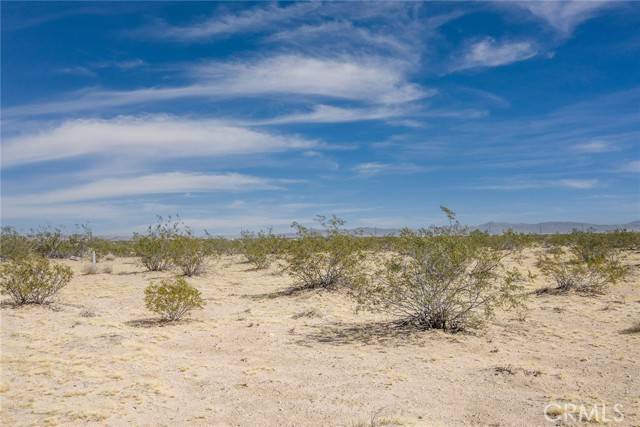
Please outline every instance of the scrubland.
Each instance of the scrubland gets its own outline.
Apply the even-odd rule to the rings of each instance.
[[[330,425],[340,426],[549,425],[603,423],[615,424],[613,407],[618,404],[624,416],[619,425],[640,425],[640,252],[633,241],[602,245],[602,239],[582,235],[550,237],[547,241],[519,236],[496,239],[477,235],[481,245],[460,245],[448,237],[454,228],[435,230],[429,235],[405,234],[405,240],[381,240],[361,246],[337,231],[342,223],[328,221],[328,233],[320,236],[301,228],[298,240],[280,241],[269,233],[246,237],[233,245],[217,242],[217,251],[205,251],[203,241],[192,247],[179,239],[179,250],[170,250],[152,239],[139,241],[141,247],[167,252],[171,267],[152,269],[138,253],[100,254],[94,272],[83,258],[51,260],[51,266],[67,266],[74,275],[48,304],[18,304],[6,297],[1,308],[2,368],[0,388],[3,425]],[[384,303],[428,294],[422,305],[442,308],[442,292],[423,287],[413,288],[408,276],[431,283],[443,277],[475,300],[493,294],[491,313],[485,313],[486,305],[472,307],[473,315],[449,327],[422,315],[404,318]],[[173,294],[186,295],[197,303],[177,321],[156,311],[158,300]],[[605,407],[594,418],[561,413],[566,404]],[[301,274],[309,261],[338,271],[336,280],[327,280],[328,274]],[[478,248],[492,247],[501,254],[495,275],[483,273],[496,259],[495,252],[479,253]],[[568,290],[556,279],[562,274],[580,278]],[[468,299],[457,299],[446,314],[468,305]],[[461,277],[449,272],[460,260],[465,272]],[[580,257],[574,264],[557,264],[557,258]],[[468,276],[478,264],[483,266],[481,276]],[[313,244],[304,245],[305,233],[313,234]],[[518,272],[517,288],[506,278]],[[595,271],[607,280],[593,282]],[[430,274],[415,276],[425,265]],[[596,282],[596,289],[577,286]],[[609,258],[615,252],[616,263],[605,263]]]

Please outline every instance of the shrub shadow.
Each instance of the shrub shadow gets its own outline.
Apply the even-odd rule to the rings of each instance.
[[[531,295],[536,295],[540,296],[545,295],[565,295],[569,293],[568,291],[554,287],[543,287],[530,292]]]
[[[621,334],[627,335],[640,334],[640,323],[637,324],[631,327],[621,330],[620,333]]]
[[[159,318],[145,318],[143,319],[137,319],[124,322],[124,324],[131,327],[142,328],[149,328],[160,327],[175,326],[183,324],[190,323],[191,321],[190,319],[186,319],[175,321],[171,321]]]
[[[332,288],[312,287],[310,286],[300,285],[288,287],[282,290],[259,294],[246,294],[241,297],[256,300],[268,299],[272,299],[280,297],[295,296],[314,293],[315,291],[319,291],[332,290]]]
[[[0,302],[0,309],[16,309],[20,307],[20,305],[13,302],[14,301],[8,300],[4,300]]]
[[[337,323],[330,325],[323,325],[317,326],[313,332],[306,334],[304,338],[297,342],[303,344],[310,340],[322,343],[336,345],[346,345],[356,343],[369,345],[382,344],[393,344],[397,346],[414,344],[422,340],[424,335],[428,331],[415,325],[414,323],[403,321],[390,321],[385,322],[377,322],[362,324],[349,324]]]

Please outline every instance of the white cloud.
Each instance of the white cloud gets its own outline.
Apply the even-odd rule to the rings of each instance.
[[[233,34],[259,32],[285,28],[298,23],[311,21],[316,22],[324,19],[358,21],[377,19],[389,20],[398,19],[406,20],[412,18],[411,11],[414,5],[407,5],[400,2],[371,2],[366,7],[348,2],[323,3],[319,2],[300,2],[281,7],[276,3],[265,6],[259,6],[238,12],[226,12],[220,9],[213,17],[183,25],[171,25],[163,21],[157,20],[144,27],[128,32],[130,36],[141,37],[147,37],[185,42],[205,40],[228,36]]]
[[[423,166],[410,163],[399,163],[395,164],[391,163],[368,162],[356,165],[353,170],[361,176],[372,176],[387,173],[415,173],[427,171],[429,169]]]
[[[523,8],[550,26],[563,35],[567,36],[571,34],[575,28],[583,22],[593,17],[602,8],[610,3],[603,1],[589,1],[575,0],[573,1],[545,1],[515,2],[510,4],[517,7]]]
[[[194,67],[191,72],[200,80],[214,83],[220,92],[233,96],[249,95],[294,94],[348,99],[386,104],[400,103],[417,100],[433,93],[407,81],[408,65],[402,61],[382,59],[375,57],[364,57],[346,56],[338,58],[323,58],[294,55],[282,55],[250,62],[228,63],[212,62]]]
[[[509,64],[525,60],[536,56],[539,52],[538,48],[533,42],[527,41],[507,41],[499,42],[491,37],[469,44],[464,51],[460,54],[460,58],[455,59],[451,68],[454,71],[474,68],[495,67]]]
[[[304,49],[312,44],[314,50],[328,48],[334,51],[341,49],[350,50],[357,46],[359,50],[381,49],[394,55],[412,58],[420,55],[415,48],[416,39],[412,35],[402,31],[375,32],[367,28],[356,26],[353,22],[346,20],[337,20],[313,24],[309,24],[289,29],[282,30],[267,37],[265,41],[272,43],[284,43]],[[330,40],[330,44],[326,43]]]
[[[369,56],[365,57],[345,56],[338,58],[323,58],[294,55],[282,55],[243,62],[209,62],[188,67],[188,73],[194,82],[184,86],[147,88],[118,91],[91,89],[76,91],[64,99],[36,104],[21,105],[7,108],[3,110],[4,118],[65,113],[79,111],[95,111],[121,106],[163,102],[179,99],[198,98],[208,98],[219,99],[245,97],[288,95],[311,96],[350,100],[381,104],[397,104],[416,100],[433,95],[435,91],[425,89],[408,81],[409,65],[403,61]]]
[[[86,155],[96,155],[131,158],[141,158],[146,160],[203,156],[216,156],[272,152],[318,147],[317,142],[293,136],[287,136],[248,129],[211,120],[184,119],[171,116],[156,116],[118,117],[110,120],[92,119],[68,120],[53,128],[10,138],[3,141],[2,154],[3,168],[42,161],[56,160]]]
[[[388,107],[384,106],[380,107],[364,108],[344,108],[327,105],[315,105],[311,111],[307,112],[295,113],[276,117],[269,119],[253,121],[249,124],[258,125],[272,125],[294,123],[334,123],[364,121],[375,120],[382,120],[406,115],[409,111],[405,108],[397,107]]]
[[[130,32],[130,35],[182,41],[190,41],[223,36],[236,33],[260,31],[277,24],[304,16],[319,8],[320,4],[304,2],[282,7],[275,5],[253,8],[237,13],[227,13],[198,22],[182,26],[173,26],[159,20],[148,26]]]
[[[554,188],[563,189],[567,189],[586,190],[598,187],[600,183],[598,179],[560,179],[556,180],[541,180],[537,181],[521,180],[513,180],[505,184],[485,185],[474,186],[468,188],[476,190],[503,190],[508,191],[534,189]]]
[[[594,188],[598,185],[599,181],[596,179],[563,179],[554,183],[550,183],[551,185],[556,186],[561,188],[578,189],[590,189]]]
[[[610,143],[606,141],[595,140],[579,144],[573,145],[572,148],[576,151],[586,153],[599,153],[613,151],[617,148]]]
[[[263,178],[233,173],[216,175],[195,173],[169,172],[133,177],[103,179],[63,189],[22,196],[4,197],[3,206],[22,205],[38,205],[57,204],[93,200],[117,198],[158,194],[204,193],[225,191],[229,192],[259,190],[273,190],[279,188],[276,184]]]
[[[628,162],[622,166],[619,170],[622,172],[633,173],[640,173],[640,160],[635,160]]]

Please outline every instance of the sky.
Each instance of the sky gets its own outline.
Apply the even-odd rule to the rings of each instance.
[[[96,234],[120,235],[145,229],[158,216],[178,215],[197,232],[229,234],[272,227],[276,232],[287,231],[292,220],[310,224],[316,213],[344,217],[348,227],[417,227],[444,222],[438,206],[453,208],[462,223],[569,221],[614,224],[640,220],[640,4],[631,2],[392,2],[127,3],[2,2],[1,157],[2,223],[23,230],[48,225],[73,230],[74,224],[88,224]]]

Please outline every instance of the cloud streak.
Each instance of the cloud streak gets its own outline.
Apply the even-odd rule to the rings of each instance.
[[[365,177],[377,176],[377,175],[393,173],[408,174],[428,171],[430,168],[412,163],[390,163],[369,162],[356,165],[353,169],[358,175]]]
[[[526,60],[538,55],[539,51],[535,43],[530,41],[497,41],[492,38],[486,38],[469,44],[460,55],[461,59],[454,61],[450,71],[457,71],[469,69],[495,67],[509,64]]]
[[[74,186],[61,190],[57,190],[25,196],[17,196],[5,198],[4,202],[8,205],[14,206],[25,205],[39,205],[56,204],[94,200],[164,194],[195,193],[251,191],[256,190],[274,190],[280,188],[274,182],[258,177],[234,173],[224,174],[206,174],[175,172],[168,172],[132,177],[103,179],[80,185]]]
[[[515,180],[504,184],[484,185],[469,187],[470,189],[477,190],[515,191],[520,190],[543,189],[555,189],[584,190],[589,190],[597,187],[600,183],[598,179],[560,179],[556,180],[545,180],[533,181]]]
[[[225,62],[215,61],[188,66],[186,72],[193,82],[185,86],[144,88],[118,91],[97,89],[87,89],[75,92],[67,98],[48,102],[4,108],[4,118],[67,113],[79,111],[93,111],[122,106],[164,102],[181,99],[198,98],[222,99],[248,97],[268,97],[289,95],[328,98],[386,105],[394,105],[422,99],[436,94],[434,90],[424,88],[408,81],[409,65],[403,61],[373,57],[344,56],[337,58],[325,58],[295,55],[279,55],[242,62]]]
[[[516,7],[522,8],[526,10],[538,19],[542,21],[564,36],[568,36],[574,31],[577,26],[593,17],[603,8],[611,5],[611,2],[601,1],[590,1],[570,0],[568,1],[539,1],[521,2],[511,3]]]
[[[126,116],[107,120],[99,119],[88,119],[68,120],[50,129],[8,138],[3,142],[2,161],[3,168],[45,161],[50,161],[89,155],[96,155],[113,157],[142,158],[146,160],[263,153],[316,148],[322,145],[318,142],[294,136],[288,136],[245,128],[213,120],[184,119],[172,116],[153,115],[136,117]]]

